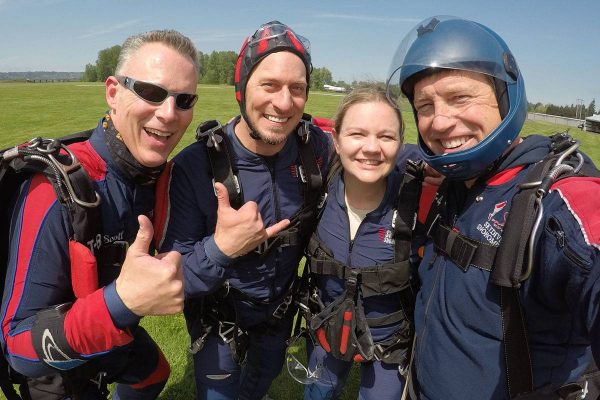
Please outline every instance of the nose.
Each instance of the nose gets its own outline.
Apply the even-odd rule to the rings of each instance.
[[[454,109],[443,102],[439,102],[435,104],[435,108],[432,120],[432,129],[438,132],[444,132],[453,127],[456,121],[454,113]]]
[[[273,106],[277,109],[277,111],[285,113],[290,111],[293,107],[293,100],[291,92],[288,88],[283,88],[277,92],[274,97],[272,101]]]
[[[378,153],[381,149],[380,145],[379,140],[375,135],[367,135],[364,140],[363,143],[362,147],[362,151],[366,153]]]
[[[176,109],[175,97],[173,95],[169,95],[164,101],[163,103],[159,105],[155,113],[156,117],[163,120],[168,121],[175,120],[176,116],[177,107]]]

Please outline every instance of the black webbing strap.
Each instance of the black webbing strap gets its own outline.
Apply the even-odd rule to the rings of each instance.
[[[403,310],[400,310],[381,317],[366,318],[367,323],[369,327],[375,327],[394,324],[399,322],[403,320],[409,320],[408,316],[404,312]]]
[[[222,183],[227,189],[231,206],[235,209],[239,209],[244,203],[242,188],[238,180],[234,166],[235,164],[232,159],[232,154],[229,141],[225,132],[221,124],[215,120],[209,120],[199,125],[196,131],[196,141],[205,141],[210,164],[214,181]]]
[[[389,263],[377,266],[362,268],[353,268],[345,265],[335,260],[331,255],[314,236],[310,239],[308,248],[310,273],[318,275],[327,275],[336,277],[346,281],[348,277],[358,274],[360,281],[361,291],[362,297],[367,297],[398,292],[407,288],[410,286],[411,273],[409,260],[404,260],[397,263]]]
[[[533,376],[528,342],[524,317],[520,302],[518,288],[501,287],[500,288],[500,303],[502,318],[503,339],[507,378],[507,383],[510,399],[519,394],[528,392],[533,390]]]
[[[437,249],[443,253],[465,272],[468,270],[469,266],[473,266],[480,269],[488,271],[492,271],[494,264],[494,260],[498,247],[474,240],[467,237],[442,224],[438,218],[433,224],[430,230],[430,236]]]
[[[298,244],[303,244],[307,238],[314,229],[314,225],[318,212],[317,207],[324,190],[323,185],[323,178],[315,155],[313,146],[310,143],[310,122],[302,120],[299,125],[297,131],[298,148],[300,163],[299,174],[303,184],[303,205],[296,215],[291,218],[289,228],[279,234],[284,237],[293,234],[300,237],[297,240]],[[295,226],[296,232],[293,231]]]
[[[397,203],[395,211],[395,218],[393,218],[392,225],[394,230],[395,252],[395,257],[394,261],[397,263],[404,260],[408,260],[410,256],[413,232],[415,228],[417,220],[418,210],[424,176],[424,163],[407,160],[405,170],[397,198]]]
[[[535,205],[537,186],[522,188],[513,198],[508,216],[502,235],[502,240],[494,263],[495,267],[489,280],[498,286],[519,288],[520,284],[520,278],[526,258],[527,245],[537,213]],[[547,158],[534,166],[525,179],[525,182],[534,182],[539,181],[547,174],[555,157]]]
[[[62,202],[66,206],[70,213],[74,239],[79,242],[88,246],[95,238],[97,233],[101,231],[101,210],[99,206],[93,207],[86,207],[72,201]],[[93,182],[83,167],[82,167],[68,173],[72,188],[78,198],[86,202],[93,203],[97,195],[94,187]]]

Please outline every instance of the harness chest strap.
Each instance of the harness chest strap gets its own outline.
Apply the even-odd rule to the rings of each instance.
[[[290,226],[285,230],[259,245],[253,252],[265,256],[273,247],[280,247],[302,245],[312,228],[312,222],[316,218],[317,208],[322,192],[322,175],[315,156],[314,150],[310,142],[310,130],[308,121],[302,120],[297,128],[298,152],[300,163],[298,170],[299,176],[302,182],[304,200],[301,208],[290,220]],[[196,140],[206,141],[208,154],[214,181],[223,183],[229,191],[231,206],[237,209],[244,204],[243,192],[232,155],[231,144],[223,126],[215,119],[201,123],[197,129]]]
[[[411,334],[407,310],[413,307],[413,297],[415,292],[412,286],[410,262],[409,262],[412,234],[415,227],[422,182],[422,165],[409,162],[400,189],[392,219],[392,225],[395,241],[393,262],[378,266],[357,268],[350,267],[335,260],[332,254],[318,239],[316,233],[311,237],[307,250],[308,264],[311,275],[321,275],[334,276],[345,281],[345,292],[326,307],[318,300],[321,310],[313,315],[309,302],[316,301],[313,297],[318,296],[317,291],[308,289],[302,298],[307,304],[302,305],[309,330],[325,350],[337,358],[359,362],[370,360],[377,360],[405,367]],[[378,318],[365,318],[362,302],[363,298],[391,293],[399,293],[403,305],[401,310]],[[375,344],[372,339],[369,328],[402,323],[397,332],[384,342]],[[310,291],[314,292],[312,296],[306,295]]]

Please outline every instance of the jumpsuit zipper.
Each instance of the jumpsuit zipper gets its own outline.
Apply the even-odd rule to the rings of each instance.
[[[271,179],[272,195],[273,202],[274,206],[275,216],[275,224],[281,220],[281,215],[278,198],[278,193],[276,184],[275,173],[275,162],[270,162],[263,159],[263,163],[264,162],[270,174]],[[273,300],[276,296],[275,295],[276,291],[277,273],[280,269],[279,267],[281,247],[280,246],[276,249],[274,278],[271,282],[269,301]]]

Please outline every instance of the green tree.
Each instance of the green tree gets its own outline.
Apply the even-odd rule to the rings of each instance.
[[[585,114],[585,115],[590,116],[595,114],[596,112],[595,103],[595,99],[593,99],[590,103]]]
[[[325,84],[331,84],[333,81],[331,72],[325,67],[319,68],[314,68],[311,76],[310,89],[323,89]]]
[[[82,80],[88,82],[93,82],[97,81],[97,75],[96,66],[90,63],[86,64],[84,74],[83,72]]]
[[[98,54],[98,58],[96,62],[96,66],[97,80],[101,81],[105,81],[107,77],[114,74],[121,48],[120,44],[115,46],[101,50]]]
[[[237,59],[237,54],[232,51],[214,51],[209,55],[203,55],[201,60],[202,68],[202,74],[199,82],[210,84],[234,84],[234,79],[235,67]]]

